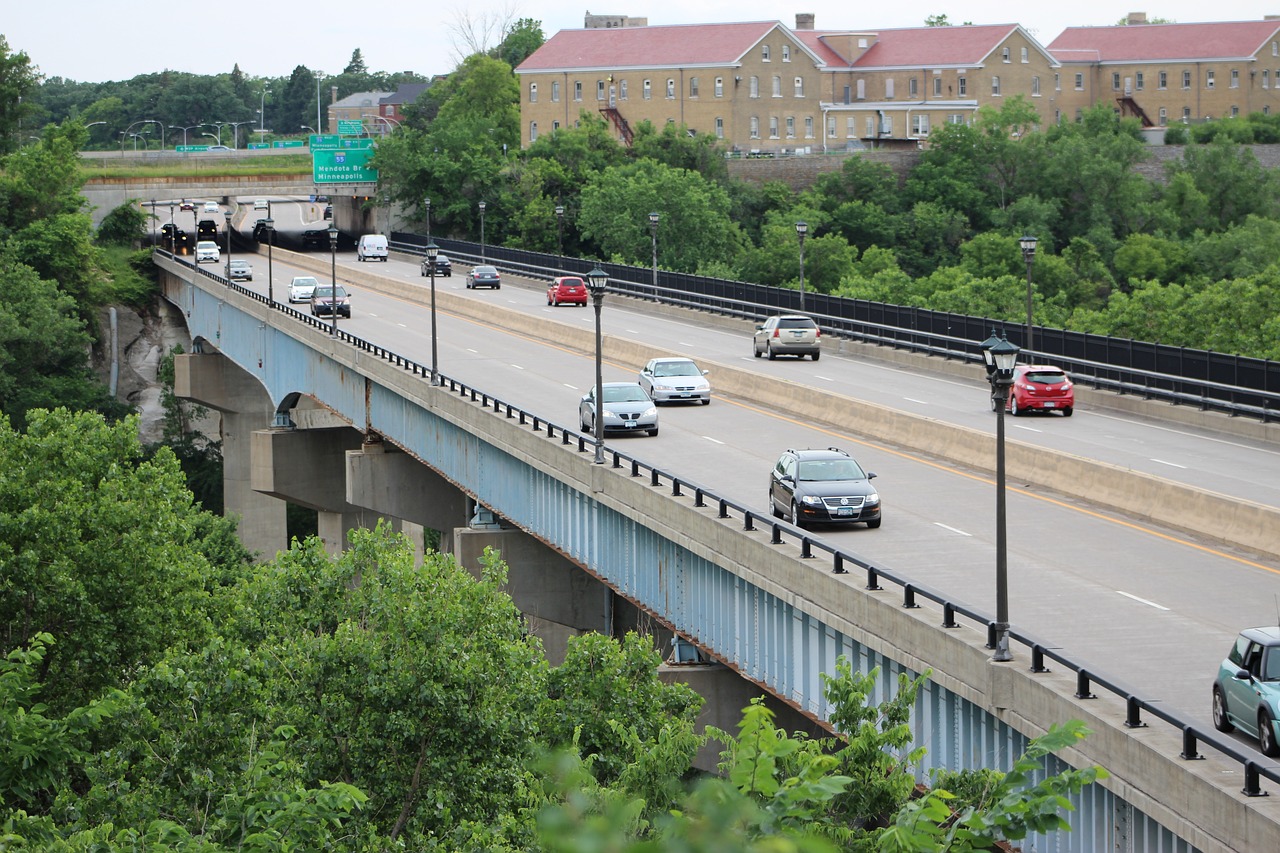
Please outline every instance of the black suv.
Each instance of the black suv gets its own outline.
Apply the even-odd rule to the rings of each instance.
[[[445,255],[442,252],[435,257],[435,274],[438,276],[451,277],[451,260]],[[431,262],[429,258],[424,257],[421,264],[421,276],[425,277],[431,274]]]
[[[330,244],[328,229],[311,229],[305,230],[302,234],[302,242],[304,249],[328,249]]]
[[[770,475],[769,494],[770,510],[775,518],[788,517],[794,525],[802,528],[811,523],[865,523],[870,529],[881,526],[881,499],[870,482],[877,474],[864,471],[850,455],[833,447],[826,449],[788,449],[779,458]]]
[[[211,219],[203,219],[198,222],[197,229],[197,240],[217,240],[218,234],[217,223]]]

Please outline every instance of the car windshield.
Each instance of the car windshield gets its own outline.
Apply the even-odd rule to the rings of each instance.
[[[628,385],[612,387],[606,386],[603,390],[603,398],[605,403],[648,401],[648,397],[644,390],[638,385]]]
[[[659,377],[698,376],[702,373],[692,361],[680,361],[678,362],[661,362],[656,364],[654,368],[654,376]]]
[[[312,277],[300,277],[293,280],[293,286],[310,287],[315,288],[318,284],[316,279]]]
[[[802,481],[839,481],[865,479],[866,475],[852,458],[803,461],[798,464],[798,479]]]
[[[316,287],[313,292],[313,297],[318,298],[327,298],[333,295],[333,286],[325,285]],[[340,298],[348,296],[343,286],[337,286],[337,296]]]
[[[1067,382],[1068,380],[1064,372],[1060,370],[1041,370],[1037,371],[1028,371],[1025,375],[1025,381],[1041,384],[1061,384]]]

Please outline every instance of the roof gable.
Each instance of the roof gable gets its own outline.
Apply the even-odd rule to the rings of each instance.
[[[1054,57],[1018,24],[995,24],[874,30],[865,32],[837,31],[810,31],[798,33],[807,43],[819,45],[815,49],[826,61],[828,66],[856,68],[862,70],[880,68],[973,67],[982,65],[992,53],[1016,33],[1021,34],[1034,49],[1053,64]],[[864,35],[871,45],[857,57],[842,56],[839,52],[840,43]]]
[[[559,31],[517,67],[516,73],[543,72],[570,69],[607,69],[648,67],[659,68],[732,65],[740,62],[743,56],[775,29],[795,35],[779,22],[769,22],[576,29]]]
[[[1047,48],[1061,61],[1079,62],[1084,61],[1110,62],[1168,60],[1197,60],[1251,57],[1280,31],[1280,20],[1237,22],[1135,25],[1106,27],[1075,27],[1064,30]]]

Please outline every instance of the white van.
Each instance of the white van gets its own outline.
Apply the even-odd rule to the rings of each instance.
[[[387,239],[384,235],[376,234],[367,234],[360,236],[357,247],[357,260],[362,262],[371,259],[386,262],[388,258],[388,244]]]

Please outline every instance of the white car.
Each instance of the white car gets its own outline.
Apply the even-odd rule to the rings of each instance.
[[[661,357],[650,360],[639,374],[639,382],[656,404],[684,401],[697,402],[707,406],[711,401],[711,387],[706,377],[710,372],[700,369],[692,359],[680,357]]]
[[[253,204],[254,210],[269,210],[269,204],[266,199],[256,199]]]
[[[203,205],[202,212],[213,213],[220,213],[220,208],[217,202],[207,201]]]
[[[289,303],[310,303],[315,289],[320,283],[314,276],[294,276],[290,284],[288,299]]]
[[[197,242],[195,255],[197,264],[207,261],[216,262],[220,261],[220,251],[216,242],[206,240]]]

